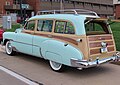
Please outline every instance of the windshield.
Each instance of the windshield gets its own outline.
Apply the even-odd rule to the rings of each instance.
[[[101,20],[97,19],[99,20],[95,19],[87,19],[89,20],[85,20],[85,25],[86,35],[94,35],[105,34],[109,34],[110,33],[108,28],[110,27],[108,26],[106,21],[105,20]]]

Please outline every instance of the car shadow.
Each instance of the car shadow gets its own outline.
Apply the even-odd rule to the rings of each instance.
[[[78,78],[79,76],[82,77],[86,77],[97,76],[102,74],[106,74],[112,71],[113,71],[113,69],[109,67],[108,67],[105,65],[106,66],[102,65],[98,67],[93,67],[80,70],[76,69],[77,68],[67,67],[66,72],[67,73],[72,75],[70,76],[75,76],[75,78],[78,74],[79,75]]]
[[[39,57],[34,56],[21,53],[17,53],[16,55],[18,58],[23,59],[30,62],[34,62],[36,64],[48,64],[48,62],[46,63],[47,60],[44,59]]]

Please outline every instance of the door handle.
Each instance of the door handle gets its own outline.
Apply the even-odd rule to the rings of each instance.
[[[78,42],[82,42],[82,39],[77,39],[76,41]]]
[[[65,43],[64,46],[68,46],[68,43]]]

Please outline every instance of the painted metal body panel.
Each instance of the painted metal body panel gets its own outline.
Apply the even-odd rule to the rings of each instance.
[[[3,42],[6,38],[7,39],[11,40],[16,39],[15,32],[4,32],[3,35]]]
[[[42,53],[42,55],[43,55],[45,59],[52,60],[57,62],[62,63],[66,65],[70,65],[69,66],[71,65],[70,59],[72,58],[75,58],[81,60],[82,60],[83,56],[81,52],[73,46],[68,44],[69,45],[65,46],[65,43],[60,41],[54,40],[47,40],[43,42],[42,45],[41,49]]]
[[[21,33],[16,33],[15,36],[16,36],[16,40],[12,40],[14,41],[14,44],[17,50],[18,49],[20,52],[28,54],[32,54],[32,48],[33,36],[31,34]]]
[[[14,48],[15,47],[17,49],[19,50],[17,51],[28,54],[32,54],[32,40],[33,36],[29,34],[21,33],[10,32],[6,32],[2,35],[4,35],[4,38],[2,39],[6,39],[11,40],[11,42]]]
[[[50,39],[51,38],[41,37],[43,36],[38,36],[34,35],[33,38],[33,44],[32,48],[33,52],[33,55],[40,57],[44,57],[42,53],[44,53],[41,51],[42,43],[44,42]]]

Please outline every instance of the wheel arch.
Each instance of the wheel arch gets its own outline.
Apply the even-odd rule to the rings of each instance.
[[[3,42],[3,45],[6,45],[7,41],[11,41],[9,39],[5,39]]]

